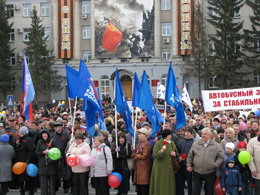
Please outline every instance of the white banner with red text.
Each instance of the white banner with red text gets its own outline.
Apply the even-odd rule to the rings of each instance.
[[[202,95],[204,107],[204,111],[206,112],[224,110],[245,109],[260,108],[260,87],[255,87],[253,88],[242,88],[238,89],[222,90],[202,90]]]

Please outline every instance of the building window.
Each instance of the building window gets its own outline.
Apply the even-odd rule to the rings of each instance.
[[[255,52],[260,52],[260,41],[259,36],[258,38],[255,34],[254,36],[254,48]]]
[[[50,28],[44,28],[44,33],[43,40],[49,40],[50,38]]]
[[[236,53],[240,52],[241,46],[241,42],[239,41],[235,41],[234,46],[234,53]]]
[[[91,6],[90,1],[82,1],[82,13],[85,14],[90,14],[91,12]]]
[[[171,50],[162,50],[162,61],[167,61],[171,60],[172,56],[172,54]]]
[[[15,77],[12,77],[11,84],[10,88],[12,89],[10,90],[15,90],[16,81]]]
[[[11,29],[11,32],[8,34],[10,35],[9,42],[14,42],[15,40],[15,34],[14,29]]]
[[[255,70],[254,71],[254,86],[260,86],[260,75],[256,73],[258,72]]]
[[[212,88],[210,89],[214,88],[218,88],[217,80],[217,76],[212,74],[209,79],[209,88]]]
[[[162,36],[171,36],[172,34],[172,30],[171,25],[172,27],[171,23],[162,23]]]
[[[171,1],[169,0],[161,0],[161,10],[170,10],[171,8]]]
[[[14,5],[6,5],[7,16],[10,17],[14,17]]]
[[[166,87],[167,74],[163,74],[161,78],[161,84],[165,86]]]
[[[208,44],[209,54],[211,56],[215,56],[216,55],[215,44],[213,42],[209,42]]]
[[[109,77],[107,76],[102,76],[101,79],[101,87],[100,85],[101,89],[101,99],[102,99],[107,95],[109,95]]]
[[[15,64],[15,53],[12,53],[11,57],[10,58],[10,65],[14,66]]]
[[[41,3],[41,16],[49,16],[49,3]]]
[[[89,62],[89,61],[91,58],[91,51],[89,51],[85,50],[84,52],[83,50],[83,61],[85,62]]]
[[[91,33],[90,26],[83,26],[83,39],[90,39],[91,37]]]
[[[30,17],[31,15],[31,4],[23,4],[23,16],[26,17]]]
[[[24,38],[23,40],[25,41],[29,41],[29,37],[30,29],[24,28],[26,29],[23,29],[24,34],[23,32]]]

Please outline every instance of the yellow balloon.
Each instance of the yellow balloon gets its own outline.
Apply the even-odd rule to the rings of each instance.
[[[65,101],[62,101],[62,104],[65,104]]]
[[[4,111],[1,113],[5,114],[7,112]]]

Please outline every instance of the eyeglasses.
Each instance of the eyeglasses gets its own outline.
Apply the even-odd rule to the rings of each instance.
[[[196,119],[196,121],[200,121],[200,119]]]

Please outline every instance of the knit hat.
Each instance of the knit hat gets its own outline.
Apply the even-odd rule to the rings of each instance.
[[[20,129],[20,133],[23,135],[29,134],[28,133],[28,128],[26,126],[22,126]]]
[[[247,148],[247,146],[246,142],[242,141],[238,143],[238,149],[243,148]]]
[[[229,148],[233,151],[235,147],[235,146],[232,142],[228,142],[227,144],[226,142],[225,148]]]
[[[227,162],[230,163],[231,163],[235,164],[235,160],[233,158],[229,158]]]
[[[10,139],[8,135],[7,134],[3,134],[0,138],[1,143],[2,142],[6,142],[5,143],[9,142]]]

